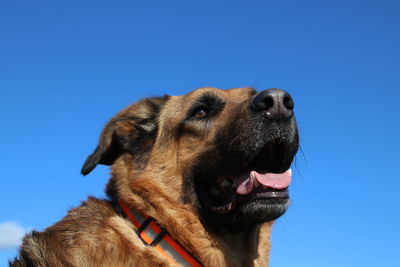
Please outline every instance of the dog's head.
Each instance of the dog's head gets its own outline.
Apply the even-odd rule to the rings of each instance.
[[[202,88],[182,96],[170,96],[144,99],[117,114],[105,127],[96,150],[87,159],[81,171],[85,176],[98,164],[113,165],[113,168],[123,168],[131,171],[114,171],[114,173],[124,173],[123,177],[113,177],[113,179],[145,179],[157,182],[161,190],[178,204],[191,204],[204,222],[214,225],[235,226],[248,225],[273,220],[280,216],[286,211],[289,200],[287,188],[290,182],[290,174],[288,170],[298,149],[298,133],[293,112],[293,100],[287,92],[275,88],[258,92],[251,88],[242,88],[226,90],[211,88]],[[118,198],[121,193],[114,187],[108,191],[111,197]]]

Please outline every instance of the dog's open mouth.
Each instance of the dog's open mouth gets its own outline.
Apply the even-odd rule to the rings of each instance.
[[[288,188],[291,182],[291,171],[289,168],[294,155],[281,144],[269,144],[263,148],[245,169],[234,174],[222,175],[209,179],[201,187],[199,191],[202,202],[210,211],[220,214],[225,214],[233,210],[239,205],[251,202],[257,200],[271,201],[271,203],[275,203],[279,200],[288,200],[289,196]]]
[[[288,187],[291,181],[291,171],[288,170],[280,174],[265,172],[265,173],[252,170],[236,177],[229,176],[217,178],[216,181],[205,186],[202,199],[206,202],[205,204],[211,211],[222,214],[227,213],[236,208],[239,204],[257,199],[269,199],[288,198]]]

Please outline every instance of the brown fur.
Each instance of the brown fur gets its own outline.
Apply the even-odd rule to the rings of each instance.
[[[25,237],[18,257],[11,266],[160,266],[174,266],[152,247],[145,246],[135,232],[135,228],[129,220],[122,216],[116,201],[121,200],[138,210],[153,217],[161,225],[185,248],[205,266],[267,266],[270,246],[271,221],[237,231],[231,231],[224,228],[210,226],[200,217],[198,209],[199,204],[195,193],[186,177],[187,173],[200,154],[207,154],[208,148],[219,145],[215,142],[218,134],[232,125],[239,116],[233,115],[242,112],[244,102],[249,102],[255,91],[250,88],[223,90],[211,88],[202,88],[183,96],[169,96],[145,99],[120,112],[105,126],[95,152],[88,159],[82,171],[86,175],[98,164],[111,165],[112,175],[107,188],[108,200],[102,200],[91,197],[80,206],[69,211],[67,216],[43,232],[33,232]],[[212,125],[191,123],[181,126],[194,101],[204,93],[213,94],[223,98],[225,102],[224,110],[213,120]]]

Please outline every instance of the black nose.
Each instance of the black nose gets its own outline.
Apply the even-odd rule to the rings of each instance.
[[[260,92],[254,96],[251,105],[251,109],[256,112],[263,112],[264,115],[270,119],[276,120],[285,119],[290,119],[293,115],[294,102],[290,94],[283,90],[277,89],[269,89]]]

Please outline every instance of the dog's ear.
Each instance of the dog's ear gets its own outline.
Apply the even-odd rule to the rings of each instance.
[[[101,134],[98,145],[93,153],[86,160],[81,170],[82,175],[88,175],[98,164],[111,165],[124,153],[131,153],[138,165],[143,164],[147,158],[146,156],[155,142],[158,126],[158,117],[162,108],[169,97],[164,95],[164,97],[148,98],[142,100],[121,111],[107,123]]]

